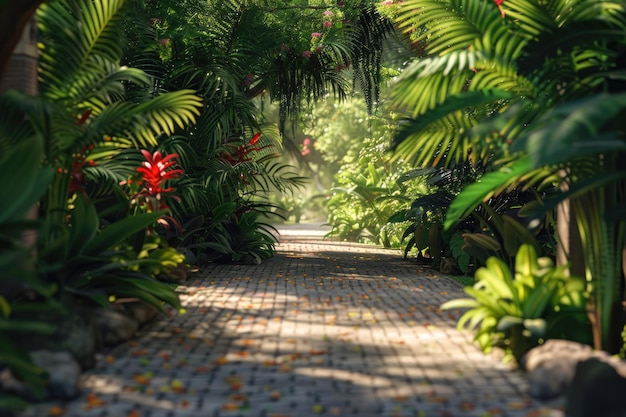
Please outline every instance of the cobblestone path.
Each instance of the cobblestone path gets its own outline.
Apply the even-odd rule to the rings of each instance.
[[[211,266],[179,289],[187,314],[164,317],[144,328],[132,342],[117,347],[101,359],[98,367],[85,374],[83,396],[68,404],[60,404],[62,416],[79,417],[312,417],[318,416],[449,417],[562,416],[562,412],[545,407],[525,397],[525,377],[493,357],[483,355],[471,341],[471,334],[455,330],[458,311],[441,311],[441,302],[464,295],[460,286],[451,280],[401,258],[400,253],[369,246],[340,243],[294,234],[284,236],[277,256],[258,266],[234,265]],[[23,417],[48,416],[53,404],[35,406]]]

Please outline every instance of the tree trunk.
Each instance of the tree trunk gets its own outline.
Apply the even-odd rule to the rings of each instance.
[[[37,77],[38,51],[37,43],[38,39],[36,22],[34,16],[35,9],[41,2],[26,1],[18,0],[6,4],[0,11],[0,47],[2,51],[0,55],[0,94],[12,89],[20,91],[34,96],[38,93]],[[34,248],[36,243],[37,235],[35,231],[26,231],[22,238],[25,245],[30,248]],[[38,208],[35,204],[24,216],[30,220],[36,219],[38,215]],[[11,19],[11,10],[15,13],[23,13]],[[9,33],[11,28],[20,31],[13,34]],[[27,5],[31,5],[32,9],[25,10]]]
[[[0,82],[4,85],[5,72],[12,58],[13,52],[20,41],[25,28],[32,22],[32,18],[36,10],[43,0],[7,0],[4,5],[0,8]]]

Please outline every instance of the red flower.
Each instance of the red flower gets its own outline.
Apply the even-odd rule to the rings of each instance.
[[[254,145],[260,138],[262,134],[259,132],[258,132],[249,140],[250,145]]]
[[[505,13],[502,7],[502,4],[504,0],[493,0],[496,5],[498,8],[501,14],[501,16],[504,20],[505,16]]]
[[[242,144],[237,147],[227,144],[225,146],[233,150],[230,152],[225,151],[220,154],[221,158],[229,162],[233,166],[244,162],[248,162],[254,160],[249,156],[248,156],[251,152],[258,151],[266,147],[262,147],[254,146],[259,140],[263,134],[260,132],[258,132],[250,139],[248,144]]]
[[[142,166],[137,168],[137,172],[142,174],[147,194],[154,196],[173,191],[174,187],[166,188],[161,188],[165,181],[177,178],[185,172],[180,169],[167,170],[171,167],[176,164],[175,158],[180,157],[176,153],[163,156],[158,150],[151,154],[146,150],[140,150],[146,159],[142,164]]]

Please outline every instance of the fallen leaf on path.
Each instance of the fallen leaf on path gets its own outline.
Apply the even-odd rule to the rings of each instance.
[[[61,416],[66,412],[65,408],[58,406],[52,406],[48,411],[48,416],[51,417],[57,417]]]
[[[106,402],[98,397],[96,394],[91,393],[87,395],[86,400],[86,407],[89,409],[99,407],[106,405]]]
[[[214,361],[214,364],[218,366],[226,364],[229,362],[227,358],[224,356],[219,358]]]
[[[134,375],[133,378],[133,380],[137,383],[141,385],[145,385],[149,384],[149,378],[144,375]]]

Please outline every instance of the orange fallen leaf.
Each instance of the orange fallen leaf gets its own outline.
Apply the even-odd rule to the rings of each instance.
[[[132,356],[145,356],[149,354],[149,351],[146,349],[141,349],[133,351],[131,353]]]
[[[508,404],[509,408],[513,410],[517,410],[525,408],[528,404],[527,402],[523,401],[513,401]]]
[[[102,406],[106,405],[106,402],[101,399],[95,394],[92,393],[87,395],[86,399],[87,405],[86,403],[87,408],[93,408]]]
[[[311,349],[309,353],[311,354],[309,355],[323,355],[327,354],[327,351],[323,350],[315,349]]]
[[[113,355],[109,355],[105,357],[105,362],[108,364],[110,364],[114,362],[115,361],[115,357],[111,356]]]
[[[279,371],[282,372],[289,372],[293,369],[291,365],[287,364],[284,364],[280,366]]]
[[[224,405],[223,403],[222,409],[226,411],[235,411],[239,409],[239,405],[234,403],[225,403]]]
[[[66,411],[63,407],[57,406],[52,406],[48,411],[48,413],[49,417],[58,417],[63,415]]]
[[[211,369],[210,367],[206,366],[202,366],[194,368],[193,372],[196,373],[205,373],[210,371]]]
[[[427,397],[426,400],[431,403],[446,404],[448,401],[447,397],[435,396],[431,397]]]
[[[214,364],[220,366],[218,365],[223,365],[228,363],[229,362],[227,358],[225,357],[220,357],[214,361]]]
[[[232,394],[229,398],[233,401],[238,402],[244,402],[248,400],[248,396],[243,394],[238,393],[234,393],[236,394]]]
[[[250,352],[246,351],[243,351],[236,353],[237,356],[242,357],[248,357],[250,356]]]
[[[141,385],[146,385],[149,383],[149,379],[146,376],[142,375],[135,375],[134,377],[133,375],[133,380],[137,383]]]
[[[139,411],[135,410],[133,410],[129,412],[126,417],[140,417],[140,415]]]
[[[474,404],[466,401],[467,402],[462,402],[460,405],[460,409],[463,411],[470,411],[474,409]]]
[[[270,394],[270,400],[273,401],[277,401],[281,398],[282,394],[278,391],[272,391]]]
[[[189,406],[189,401],[185,399],[183,400],[182,400],[180,404],[181,408],[188,408]]]

